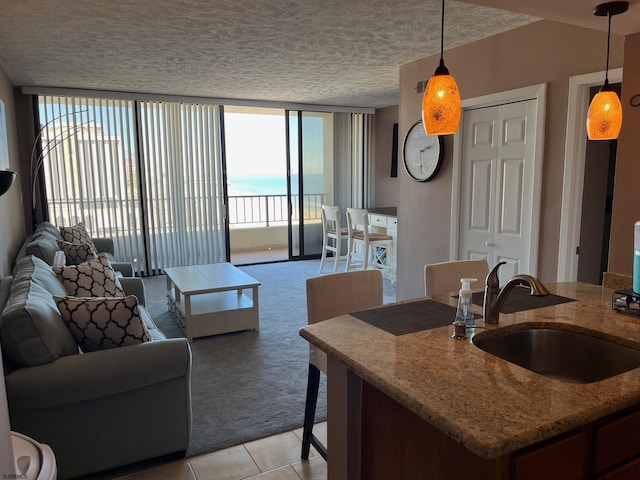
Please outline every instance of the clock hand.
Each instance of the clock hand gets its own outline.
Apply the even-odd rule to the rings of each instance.
[[[425,146],[422,150],[421,148],[420,153],[424,152],[429,149],[431,149],[433,145],[429,145]]]

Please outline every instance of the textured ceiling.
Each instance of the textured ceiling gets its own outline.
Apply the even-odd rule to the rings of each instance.
[[[0,0],[0,61],[13,84],[19,86],[62,87],[205,97],[378,108],[398,103],[398,75],[399,65],[440,52],[440,0],[44,0]],[[607,28],[606,18],[592,16],[597,0],[467,0],[463,2],[446,0],[445,50],[544,18],[603,30]],[[640,31],[640,0],[631,0],[629,12],[612,19],[612,32],[624,35]]]
[[[398,65],[440,52],[440,0],[162,0],[0,0],[0,60],[12,83],[17,86],[63,87],[149,93],[365,107],[382,107],[398,103]],[[446,6],[445,49],[469,42],[529,23],[537,18],[449,0]]]

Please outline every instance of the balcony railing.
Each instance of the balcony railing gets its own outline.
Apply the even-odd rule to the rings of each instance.
[[[140,218],[135,213],[126,213],[132,211],[130,202],[117,199],[98,199],[82,200],[70,199],[60,200],[48,199],[49,211],[53,222],[59,225],[71,225],[82,220],[94,237],[111,237],[114,241],[119,258],[133,259],[137,273],[145,267],[148,252],[145,248],[145,237],[149,245],[159,245],[165,243],[167,235],[172,235],[171,216],[166,214],[168,222],[164,224],[162,232],[153,227],[145,236]],[[287,195],[254,195],[252,196],[228,196],[229,218],[230,226],[239,228],[252,226],[262,228],[273,226],[286,226],[288,219]],[[320,224],[324,194],[308,194],[303,197],[302,217],[306,224]],[[205,246],[211,239],[207,226],[191,223],[189,232],[193,243]],[[157,266],[155,257],[150,260],[152,271],[179,264],[176,260],[164,258]],[[293,195],[293,223],[300,222],[299,195]],[[167,202],[157,198],[149,210],[157,213],[158,209],[169,208]],[[199,261],[196,252],[194,259],[190,260],[191,264]],[[260,239],[255,236],[254,241],[259,245]]]
[[[233,226],[259,224],[267,227],[274,224],[282,224],[288,222],[288,208],[287,195],[249,195],[245,196],[228,196],[229,224]],[[303,199],[303,219],[306,221],[321,220],[321,208],[324,198],[324,194],[304,194]],[[294,206],[292,214],[292,222],[300,221],[299,202],[299,195],[292,195],[292,202]]]
[[[122,216],[118,213],[126,211],[126,202],[115,199],[85,200],[81,201],[72,199],[60,200],[48,199],[52,214],[56,215],[55,222],[61,225],[68,225],[83,221],[98,236],[103,235],[107,236],[115,234],[113,225],[117,225],[117,230],[122,234],[132,229],[127,221],[128,216]],[[228,196],[229,222],[230,226],[253,225],[267,226],[286,224],[288,220],[288,208],[287,195],[246,195],[246,196]],[[319,194],[304,194],[303,199],[303,213],[302,217],[304,221],[321,221],[321,208],[324,198],[324,194]],[[296,222],[300,221],[299,195],[292,195],[293,210],[292,215],[292,221]],[[95,218],[88,214],[81,218],[75,217],[75,212],[87,212],[98,213]],[[156,200],[152,209],[161,208],[163,203]],[[135,230],[139,233],[141,227],[138,221],[134,221]]]

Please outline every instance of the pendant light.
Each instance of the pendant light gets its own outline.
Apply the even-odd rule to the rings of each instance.
[[[599,92],[595,95],[590,104],[586,124],[587,132],[589,140],[610,140],[618,138],[622,123],[622,106],[619,98],[617,94],[609,84],[608,77],[610,46],[611,22],[611,16],[626,12],[628,9],[628,2],[624,1],[616,1],[598,5],[594,10],[594,15],[599,16],[608,16],[607,54],[606,59],[605,81]]]
[[[442,0],[440,62],[434,74],[429,81],[423,97],[422,110],[423,124],[427,135],[446,135],[453,134],[458,130],[461,114],[461,100],[457,84],[453,76],[451,76],[443,61],[445,0]]]

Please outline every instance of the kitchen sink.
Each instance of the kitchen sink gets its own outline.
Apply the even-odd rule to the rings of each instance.
[[[636,368],[640,367],[640,351],[626,346],[585,333],[545,326],[541,328],[531,327],[517,330],[495,331],[473,336],[473,343],[479,348],[498,357],[544,376],[571,383],[590,383],[609,378]]]

